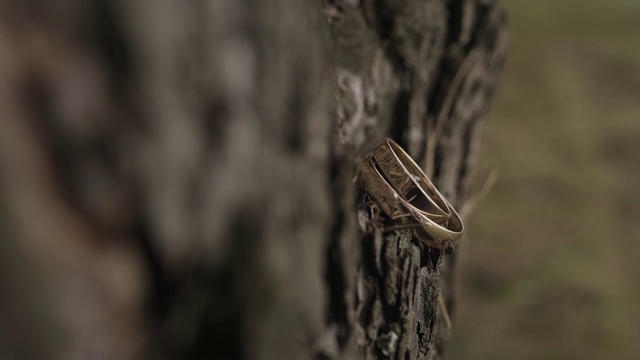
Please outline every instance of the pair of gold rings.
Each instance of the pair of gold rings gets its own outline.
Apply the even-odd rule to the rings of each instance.
[[[409,228],[413,230],[416,237],[430,246],[442,249],[452,250],[462,235],[464,228],[462,221],[453,207],[440,193],[429,179],[411,157],[396,143],[386,137],[373,151],[364,157],[359,164],[357,170],[357,178],[361,187],[378,205],[383,212],[393,220],[402,222],[402,224],[391,228]]]

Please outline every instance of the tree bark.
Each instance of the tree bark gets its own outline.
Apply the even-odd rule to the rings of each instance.
[[[482,127],[508,49],[508,27],[505,13],[491,0],[414,0],[254,1],[220,0],[208,2],[71,0],[56,2],[7,0],[0,2],[0,222],[4,241],[0,241],[0,358],[129,359],[139,358],[170,359],[441,359],[455,305],[455,257],[421,244],[406,231],[383,233],[354,179],[356,162],[386,135],[395,138],[422,165],[454,206],[464,214]]]

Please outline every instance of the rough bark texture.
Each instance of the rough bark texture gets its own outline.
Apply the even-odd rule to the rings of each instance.
[[[460,209],[465,206],[481,129],[505,56],[508,40],[505,14],[493,1],[468,0],[258,1],[40,1],[6,0],[0,2],[0,231],[0,358],[128,359],[141,358],[282,359],[438,359],[450,333],[440,314],[439,296],[452,316],[455,258],[419,244],[405,231],[381,234],[382,221],[358,192],[353,179],[356,161],[384,136],[392,136],[429,170],[442,192]]]

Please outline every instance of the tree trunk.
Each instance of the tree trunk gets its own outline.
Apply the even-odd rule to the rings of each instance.
[[[0,221],[3,240],[0,245],[0,358],[129,359],[433,359],[442,357],[454,306],[455,256],[422,245],[403,230],[383,234],[354,183],[355,163],[386,135],[396,139],[425,168],[441,191],[464,214],[481,130],[508,47],[506,14],[491,0],[416,0],[254,1],[220,0],[207,2],[70,0],[58,2],[8,0],[0,2]]]

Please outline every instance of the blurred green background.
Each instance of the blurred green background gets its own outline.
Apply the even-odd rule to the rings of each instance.
[[[478,176],[478,183],[493,169],[499,173],[498,181],[469,221],[466,241],[461,249],[461,276],[452,343],[446,357],[451,359],[640,359],[640,206],[640,0],[537,0],[501,0],[511,16],[512,48],[504,77],[486,126]]]

